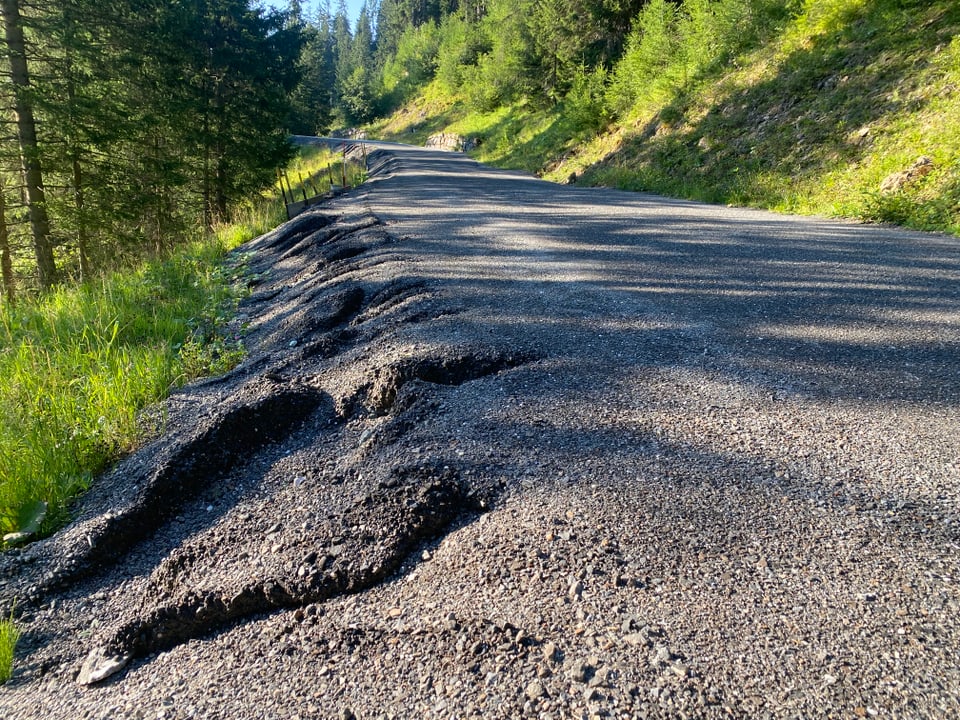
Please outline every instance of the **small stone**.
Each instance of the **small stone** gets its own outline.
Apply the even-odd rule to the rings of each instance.
[[[640,647],[645,646],[649,643],[646,634],[640,633],[632,633],[623,637],[623,642],[628,645],[635,647]]]
[[[583,584],[578,580],[574,580],[570,585],[568,591],[568,596],[572,599],[578,599],[581,597],[583,590]]]
[[[90,652],[84,662],[77,677],[76,682],[81,685],[90,685],[100,682],[122,670],[129,662],[131,658],[126,654],[108,654],[103,648],[97,648]]]
[[[536,700],[546,695],[546,692],[542,684],[539,680],[534,680],[528,684],[525,690],[526,697],[532,700]]]
[[[403,613],[402,608],[397,607],[393,607],[388,610],[387,615],[391,618],[396,618],[400,617]]]
[[[609,684],[611,672],[610,668],[603,667],[596,670],[596,671],[590,679],[588,683],[590,687],[599,687],[606,686]]]
[[[656,645],[650,659],[650,665],[657,667],[667,664],[671,658],[671,654],[668,648],[664,645]]]
[[[5,534],[2,539],[3,543],[9,545],[16,545],[27,542],[32,537],[32,533],[24,532],[14,532]]]
[[[543,657],[547,662],[554,662],[557,658],[557,653],[558,649],[556,644],[553,642],[548,642],[543,645],[542,651]]]
[[[568,667],[566,673],[567,677],[572,681],[582,683],[587,682],[594,672],[594,668],[585,662],[579,661],[573,661]]]

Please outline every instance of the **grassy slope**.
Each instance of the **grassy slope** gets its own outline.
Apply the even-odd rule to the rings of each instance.
[[[442,130],[483,138],[475,154],[485,161],[540,173],[549,179],[564,182],[575,172],[580,183],[643,190],[722,203],[757,206],[791,212],[846,216],[960,233],[960,38],[960,3],[944,0],[925,3],[897,0],[813,0],[804,13],[790,20],[777,36],[723,66],[710,69],[665,99],[639,104],[632,114],[596,137],[577,137],[559,107],[550,113],[516,105],[485,115],[469,112],[460,102],[441,96],[435,87],[374,131],[400,139],[421,140],[430,132]],[[891,173],[907,169],[921,155],[934,160],[934,171],[894,193],[880,194],[878,185]]]

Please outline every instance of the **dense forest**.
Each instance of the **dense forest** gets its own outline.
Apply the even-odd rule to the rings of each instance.
[[[364,5],[352,33],[343,2],[334,14],[325,6],[309,18],[300,0],[293,0],[289,15],[305,30],[306,42],[301,64],[305,74],[297,94],[297,130],[306,133],[339,123],[358,124],[391,112],[435,80],[445,92],[462,97],[476,110],[489,110],[520,99],[541,107],[563,106],[580,114],[583,124],[597,126],[630,109],[639,87],[659,80],[659,71],[682,55],[688,75],[746,46],[783,21],[802,4],[800,0],[385,0],[372,6]]]
[[[4,295],[9,299],[22,289],[47,288],[63,280],[88,278],[126,256],[159,249],[223,218],[231,204],[268,182],[292,153],[286,137],[291,95],[298,83],[301,34],[282,14],[251,7],[245,0],[2,0],[2,12],[8,62],[1,93],[6,119],[0,145],[0,260]]]

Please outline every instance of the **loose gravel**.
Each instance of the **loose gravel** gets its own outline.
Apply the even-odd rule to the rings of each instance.
[[[14,678],[0,690],[2,718],[652,718],[960,717],[960,248],[952,238],[718,208],[645,196],[564,188],[476,165],[458,154],[385,147],[370,154],[372,179],[363,188],[293,220],[242,249],[252,293],[241,309],[250,355],[237,370],[178,391],[156,415],[165,419],[153,440],[105,475],[79,505],[75,522],[51,538],[0,557],[0,612],[15,606],[23,632]]]

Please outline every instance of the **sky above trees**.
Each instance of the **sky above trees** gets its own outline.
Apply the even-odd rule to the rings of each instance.
[[[350,20],[352,29],[359,15],[361,8],[364,4],[364,0],[346,0],[347,15]],[[303,0],[302,4],[304,8],[306,15],[311,18],[315,16],[318,9],[324,6],[323,0]],[[281,10],[287,10],[289,7],[289,0],[262,0],[265,7]],[[336,13],[337,9],[337,2],[333,0],[330,4],[330,13]]]

